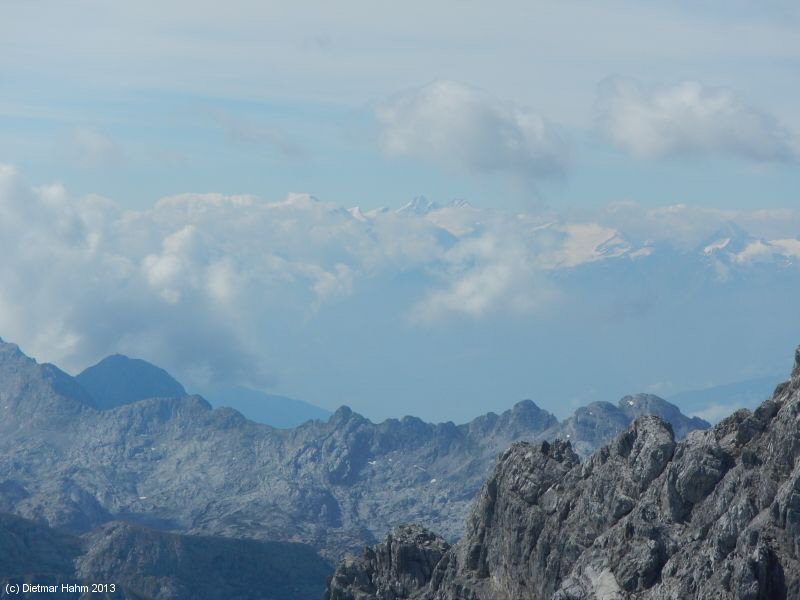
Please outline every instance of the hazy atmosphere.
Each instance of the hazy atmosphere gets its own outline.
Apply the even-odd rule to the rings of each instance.
[[[42,362],[51,361],[74,374],[113,352],[144,358],[169,370],[192,392],[234,384],[300,399],[331,410],[344,403],[373,420],[412,414],[427,420],[461,422],[528,397],[560,417],[593,400],[617,401],[625,393],[650,392],[667,398],[680,392],[785,374],[800,336],[796,299],[800,290],[800,78],[800,11],[793,2],[633,2],[481,3],[465,0],[428,3],[141,2],[122,6],[99,2],[8,2],[0,11],[0,335]]]

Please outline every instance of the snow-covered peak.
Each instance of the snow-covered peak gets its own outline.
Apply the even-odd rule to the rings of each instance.
[[[365,222],[368,220],[367,216],[363,213],[359,206],[350,208],[346,210],[354,219],[358,221]]]
[[[572,223],[554,226],[551,229],[560,233],[564,236],[563,242],[558,249],[547,256],[545,261],[548,268],[557,268],[572,267],[591,262],[623,256],[632,250],[631,245],[614,229],[594,223]]]
[[[723,238],[705,246],[703,250],[704,254],[709,255],[715,252],[715,251],[722,250],[728,246],[731,242],[731,238]]]
[[[418,215],[424,215],[434,210],[441,208],[440,205],[427,199],[425,196],[417,196],[396,211],[402,213]]]
[[[776,259],[781,259],[790,261],[800,259],[800,240],[796,239],[782,239],[769,241],[759,240],[755,240],[751,242],[741,251],[733,254],[732,258],[737,264],[744,265],[760,262],[764,262]]]
[[[732,222],[726,222],[711,235],[704,240],[700,245],[703,254],[707,256],[715,255],[723,252],[727,254],[740,252],[756,239],[756,238],[736,224]]]

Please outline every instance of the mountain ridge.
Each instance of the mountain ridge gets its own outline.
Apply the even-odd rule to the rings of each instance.
[[[145,399],[102,411],[56,394],[38,374],[36,362],[14,353],[15,359],[24,363],[37,387],[13,387],[17,405],[31,397],[53,397],[51,414],[34,427],[19,430],[20,416],[9,410],[0,428],[9,433],[0,440],[0,508],[81,534],[112,520],[124,520],[165,530],[193,534],[308,543],[331,560],[374,541],[399,522],[418,520],[455,541],[461,534],[468,505],[490,471],[497,455],[515,441],[541,439],[557,435],[561,423],[530,401],[522,401],[501,415],[487,414],[461,426],[450,423],[430,424],[413,417],[374,423],[343,406],[327,422],[311,421],[292,429],[282,430],[251,422],[234,409],[216,409],[199,396]],[[587,449],[608,434],[604,428],[579,427],[574,430]],[[0,388],[20,379],[9,378],[0,359]],[[620,409],[609,404],[626,425],[628,419]],[[0,357],[11,350],[0,346]],[[0,397],[11,397],[7,389]]]
[[[710,429],[692,431],[679,442],[670,424],[656,416],[641,416],[608,444],[581,462],[568,441],[516,443],[504,452],[474,501],[463,537],[451,547],[439,535],[416,525],[397,527],[383,542],[341,562],[326,586],[326,600],[519,600],[611,600],[701,598],[748,600],[784,599],[800,597],[800,561],[797,550],[800,533],[800,474],[800,433],[795,425],[800,411],[800,346],[790,378],[753,412],[742,408]]]

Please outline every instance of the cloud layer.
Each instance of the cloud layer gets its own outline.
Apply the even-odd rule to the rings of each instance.
[[[227,382],[267,388],[294,369],[293,386],[318,375],[322,360],[330,378],[348,373],[345,384],[357,390],[364,362],[391,372],[375,372],[371,386],[393,385],[393,367],[379,358],[415,355],[435,338],[452,352],[466,352],[457,335],[484,330],[490,342],[505,345],[496,324],[570,331],[575,319],[585,319],[587,327],[644,314],[653,304],[641,290],[651,270],[642,260],[668,260],[683,278],[683,269],[711,269],[719,282],[729,281],[737,269],[761,269],[765,264],[796,265],[800,260],[800,215],[793,211],[734,212],[676,206],[651,210],[632,204],[614,206],[569,223],[553,214],[503,212],[476,208],[464,203],[440,206],[419,201],[401,209],[345,209],[299,193],[273,203],[250,196],[186,194],[165,198],[146,211],[123,211],[111,201],[94,195],[75,199],[60,185],[32,188],[13,167],[1,166],[0,181],[0,334],[35,356],[77,370],[114,351],[140,356],[165,366],[191,386]],[[486,339],[477,337],[474,354],[481,358]],[[457,379],[444,382],[455,389],[465,376],[461,367]],[[322,379],[310,394],[327,386]],[[731,221],[751,232],[739,231]]]
[[[409,304],[390,318],[426,321],[459,314],[475,318],[509,307],[522,311],[536,303],[539,265],[527,257],[519,226],[512,236],[499,235],[503,219],[468,208],[437,210],[438,224],[415,212],[380,210],[367,213],[332,206],[300,193],[279,202],[266,202],[253,197],[210,194],[187,194],[166,198],[145,211],[124,211],[101,197],[72,198],[60,185],[32,189],[12,166],[0,169],[0,249],[4,258],[0,267],[0,330],[3,336],[18,341],[37,356],[77,369],[108,352],[121,351],[158,360],[197,381],[230,380],[262,387],[271,384],[269,333],[289,323],[300,327],[325,307],[356,295],[372,281],[405,273],[415,276],[418,286]],[[448,232],[449,221],[462,238]]]
[[[384,151],[391,156],[408,156],[472,172],[510,172],[528,178],[548,177],[562,173],[568,161],[569,150],[566,142],[555,126],[539,115],[525,108],[501,101],[482,91],[454,81],[441,80],[396,95],[376,108],[376,116],[382,128],[382,143]]]
[[[788,129],[770,114],[748,104],[729,89],[707,87],[692,81],[686,81],[670,86],[648,89],[634,80],[613,78],[605,81],[600,85],[597,105],[599,122],[603,132],[612,143],[640,158],[672,156],[721,155],[733,156],[761,162],[774,161],[793,161],[797,159],[797,141]]]

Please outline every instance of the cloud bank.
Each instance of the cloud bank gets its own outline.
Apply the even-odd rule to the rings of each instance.
[[[748,104],[729,89],[707,87],[692,81],[685,81],[674,85],[648,89],[638,82],[630,79],[612,78],[600,84],[597,103],[598,117],[601,130],[612,143],[639,158],[724,155],[762,162],[784,162],[797,160],[797,141],[790,131],[773,116]]]
[[[618,306],[612,272],[592,265],[620,265],[622,274],[634,272],[651,255],[678,265],[709,264],[728,275],[736,269],[752,269],[777,260],[781,269],[800,263],[800,215],[794,211],[735,212],[677,206],[648,210],[633,204],[614,206],[579,220],[565,221],[553,213],[512,213],[476,208],[462,202],[444,206],[418,202],[397,210],[342,208],[299,193],[273,203],[249,195],[185,194],[162,199],[148,210],[124,211],[111,201],[94,195],[75,199],[60,185],[31,187],[13,167],[1,166],[0,183],[0,336],[17,342],[34,356],[77,370],[110,353],[121,352],[154,360],[191,384],[234,383],[267,389],[282,376],[273,367],[279,357],[286,368],[308,361],[307,348],[320,335],[368,335],[367,341],[344,344],[350,361],[364,360],[363,354],[388,331],[411,352],[437,331],[471,331],[481,323],[561,323],[566,315],[595,314],[598,288],[608,279],[607,301]],[[749,234],[718,232],[732,221],[749,230]],[[331,342],[322,336],[317,346],[325,353]]]
[[[541,269],[532,259],[518,260],[525,251],[519,232],[499,243],[503,219],[484,215],[438,211],[439,224],[413,212],[382,210],[363,213],[330,205],[300,193],[278,202],[265,202],[254,197],[213,194],[184,194],[163,199],[147,211],[123,211],[111,201],[98,197],[72,198],[61,185],[31,188],[12,166],[0,169],[0,278],[0,330],[4,337],[21,342],[34,355],[77,369],[109,352],[120,351],[156,360],[197,380],[231,380],[264,388],[274,380],[269,368],[270,332],[292,322],[300,327],[325,307],[358,295],[360,288],[382,277],[410,272],[420,283],[414,301],[392,317],[408,321],[426,314],[425,320],[459,314],[474,318],[514,305],[521,310],[537,296],[537,278],[532,273]],[[460,226],[463,239],[447,231],[447,222],[466,218],[469,224]]]
[[[509,172],[528,178],[550,177],[561,174],[567,165],[569,153],[568,144],[556,127],[541,116],[523,107],[501,101],[481,90],[453,81],[439,80],[420,88],[410,90],[396,95],[377,107],[376,116],[382,128],[381,140],[384,151],[391,156],[406,156],[471,172]]]

